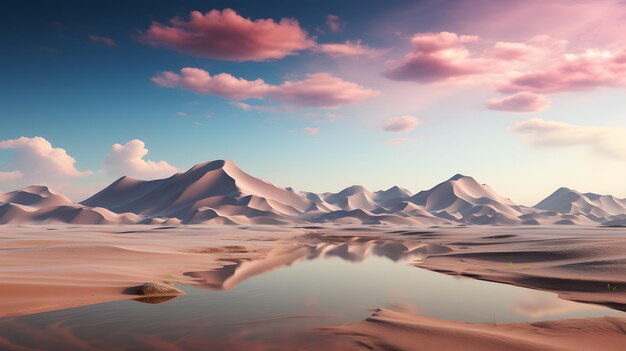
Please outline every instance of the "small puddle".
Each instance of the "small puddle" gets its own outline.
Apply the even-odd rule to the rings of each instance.
[[[600,306],[560,300],[555,294],[501,284],[445,275],[414,267],[408,263],[420,258],[421,248],[399,252],[390,247],[352,243],[332,246],[303,247],[267,259],[254,261],[233,261],[219,271],[188,273],[203,284],[196,286],[181,286],[186,295],[170,300],[144,299],[143,303],[130,300],[17,317],[0,319],[0,350],[137,350],[280,349],[276,347],[259,347],[273,342],[286,346],[286,340],[308,338],[306,331],[316,328],[358,322],[370,316],[373,309],[380,307],[408,310],[414,313],[441,319],[478,323],[506,323],[571,318],[613,316],[624,317],[626,313]]]

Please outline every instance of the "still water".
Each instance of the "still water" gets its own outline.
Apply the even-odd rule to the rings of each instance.
[[[381,307],[406,310],[422,315],[449,320],[480,323],[502,323],[585,317],[616,316],[624,317],[626,313],[599,306],[561,300],[554,294],[507,285],[445,275],[414,267],[410,263],[411,257],[395,257],[396,261],[380,255],[373,255],[355,262],[337,256],[312,258],[269,269],[251,269],[255,262],[234,265],[221,276],[223,283],[250,269],[255,274],[247,274],[235,284],[225,285],[207,284],[203,287],[181,286],[186,295],[166,301],[148,299],[147,303],[129,300],[11,318],[0,319],[0,350],[176,350],[279,349],[266,345],[287,343],[312,337],[306,332],[317,328],[357,322],[370,316],[373,309]]]

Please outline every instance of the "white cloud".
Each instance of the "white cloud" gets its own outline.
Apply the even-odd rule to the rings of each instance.
[[[165,161],[152,161],[143,159],[149,153],[144,142],[135,138],[124,145],[118,144],[113,145],[111,151],[106,158],[103,165],[105,171],[110,175],[115,177],[119,176],[126,175],[142,179],[152,179],[166,177],[178,172],[176,168]]]
[[[407,115],[402,115],[404,116],[394,117],[389,119],[386,123],[383,128],[385,131],[392,132],[408,132],[414,130],[419,124],[419,120],[415,117]]]
[[[0,150],[9,150],[12,154],[12,160],[9,167],[10,171],[4,171],[0,173],[0,181],[5,182],[12,182],[18,180],[22,183],[29,185],[34,184],[48,185],[52,183],[63,183],[73,178],[83,177],[94,173],[90,171],[80,171],[75,167],[76,160],[67,153],[63,148],[54,148],[49,141],[42,137],[37,137],[32,138],[24,137],[0,141]]]
[[[626,160],[626,129],[604,127],[575,125],[564,122],[554,121],[547,121],[537,118],[533,118],[528,120],[517,123],[510,129],[515,133],[521,136],[525,141],[534,146],[541,147],[565,147],[578,146],[587,147],[597,154],[608,157]]]

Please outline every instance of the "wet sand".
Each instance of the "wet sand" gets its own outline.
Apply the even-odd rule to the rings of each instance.
[[[556,292],[565,299],[595,303],[626,310],[626,230],[617,228],[573,227],[469,227],[423,228],[373,227],[271,227],[191,226],[167,227],[134,226],[0,226],[0,316],[14,316],[138,297],[129,292],[129,288],[148,282],[170,282],[176,284],[196,284],[227,289],[252,276],[332,250],[339,252],[348,259],[361,259],[376,250],[378,254],[391,258],[405,255],[418,260],[417,265],[435,271]],[[379,310],[372,318],[356,324],[317,331],[329,348],[356,347],[389,350],[455,350],[462,346],[469,350],[560,350],[619,349],[626,341],[626,321],[615,318],[592,318],[534,323],[494,325],[462,323],[432,319],[406,312]],[[348,244],[355,241],[366,244],[356,251]]]

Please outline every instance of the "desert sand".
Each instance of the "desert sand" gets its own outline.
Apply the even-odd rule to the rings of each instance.
[[[372,226],[258,226],[246,227],[224,226],[63,226],[0,226],[0,316],[7,317],[138,297],[133,288],[148,282],[167,282],[176,285],[191,284],[226,290],[253,276],[304,260],[334,255],[349,260],[360,261],[371,255],[383,256],[394,260],[405,258],[421,267],[444,273],[494,281],[558,293],[564,299],[595,303],[626,311],[626,244],[622,228],[574,227],[532,227],[454,226],[431,228]],[[462,346],[469,350],[589,350],[600,344],[602,350],[618,350],[626,341],[626,320],[615,318],[600,318],[500,325],[481,325],[437,320],[404,312],[379,310],[368,321],[316,331],[329,348],[341,349],[347,345],[386,350],[455,350]]]
[[[510,350],[519,351],[542,350],[548,351],[567,350],[622,350],[626,339],[624,332],[626,320],[614,318],[593,318],[564,320],[530,323],[521,323],[494,325],[490,324],[475,324],[446,321],[400,312],[380,309],[365,321],[351,325],[331,328],[321,332],[335,336],[327,347],[338,350],[347,349],[390,350],[465,350],[495,351]]]

